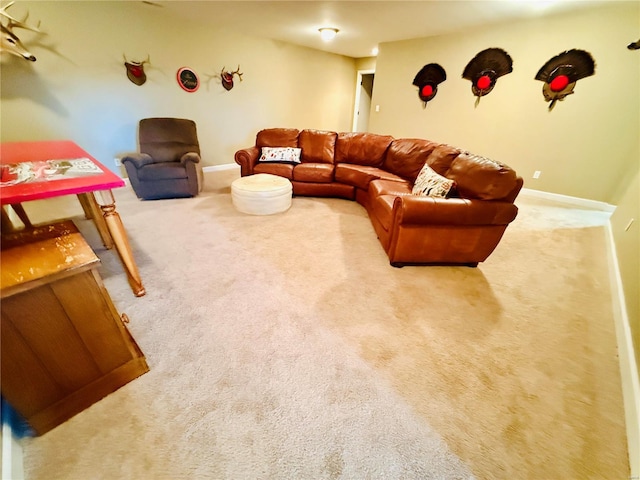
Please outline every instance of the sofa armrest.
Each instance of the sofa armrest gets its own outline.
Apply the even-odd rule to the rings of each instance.
[[[183,154],[181,158],[180,159],[181,164],[185,166],[186,162],[199,163],[200,161],[200,156],[198,153],[194,152],[188,152],[184,154]]]
[[[128,153],[122,157],[122,164],[126,167],[127,162],[131,164],[137,169],[138,169],[147,164],[153,163],[153,159],[150,155],[143,153],[139,153],[133,152],[135,153]]]
[[[255,146],[239,150],[235,154],[235,162],[241,166],[241,176],[251,175],[257,162],[259,157],[260,157],[261,149]]]
[[[413,195],[401,195],[394,200],[393,215],[399,225],[405,224],[440,225],[507,225],[516,218],[518,209],[515,204],[506,202],[456,198],[447,199]]]

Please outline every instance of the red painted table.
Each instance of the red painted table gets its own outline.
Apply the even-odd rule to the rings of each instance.
[[[115,200],[110,189],[125,186],[124,181],[72,141],[39,141],[37,142],[8,142],[0,144],[0,164],[2,168],[0,182],[0,195],[1,205],[19,205],[23,202],[44,199],[66,195],[77,195],[86,214],[92,218],[107,248],[115,246],[124,267],[130,286],[136,296],[143,296],[145,292],[124,227],[115,206]]]

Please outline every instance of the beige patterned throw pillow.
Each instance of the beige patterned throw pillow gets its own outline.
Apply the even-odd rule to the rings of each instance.
[[[300,163],[301,149],[292,147],[262,147],[262,153],[259,159],[260,162],[292,163]]]
[[[412,192],[415,195],[445,198],[449,193],[455,183],[454,181],[440,175],[425,163],[417,177],[413,187]]]

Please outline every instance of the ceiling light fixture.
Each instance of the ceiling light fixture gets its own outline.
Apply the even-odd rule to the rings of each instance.
[[[319,31],[321,35],[322,40],[326,42],[333,40],[337,34],[339,30],[335,28],[328,27],[324,27],[319,29]]]

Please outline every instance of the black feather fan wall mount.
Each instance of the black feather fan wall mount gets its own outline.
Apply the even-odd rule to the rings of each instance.
[[[534,79],[545,82],[543,86],[543,94],[545,101],[550,102],[549,107],[550,112],[558,100],[563,100],[567,96],[574,93],[573,91],[577,81],[583,78],[594,75],[595,71],[595,62],[590,53],[583,50],[576,49],[572,49],[561,53],[552,58],[543,65],[536,75]]]
[[[424,66],[416,75],[413,81],[413,85],[418,87],[418,96],[423,102],[423,107],[426,107],[426,104],[436,96],[438,87],[439,84],[446,80],[446,73],[443,67],[436,63],[431,63]]]
[[[496,84],[498,78],[513,71],[513,62],[511,57],[505,50],[498,48],[489,48],[480,52],[468,63],[463,72],[462,77],[471,81],[473,94],[477,97],[476,104],[478,103],[481,97],[486,95],[492,91]]]

